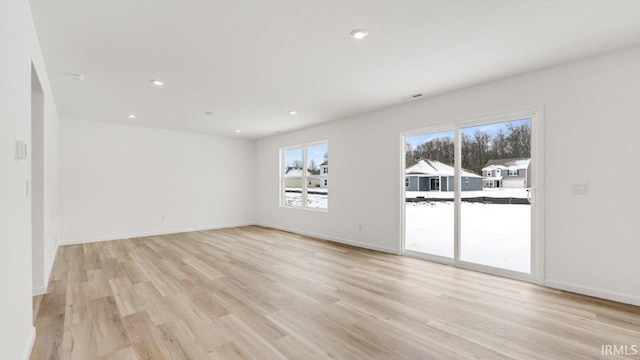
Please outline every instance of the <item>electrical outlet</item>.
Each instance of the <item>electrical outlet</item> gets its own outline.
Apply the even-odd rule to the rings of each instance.
[[[15,159],[18,161],[23,160],[27,158],[27,146],[25,142],[21,140],[16,139],[15,142]]]
[[[588,194],[588,184],[586,183],[575,183],[571,185],[571,191],[573,195],[584,195]]]

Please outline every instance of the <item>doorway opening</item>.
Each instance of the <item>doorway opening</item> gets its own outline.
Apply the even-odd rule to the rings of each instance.
[[[41,84],[34,67],[32,63],[31,70],[31,183],[31,228],[32,250],[32,285],[34,295],[44,293],[46,289],[46,285],[44,282],[44,214],[44,95]]]

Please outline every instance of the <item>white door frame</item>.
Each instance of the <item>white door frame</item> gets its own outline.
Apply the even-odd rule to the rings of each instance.
[[[544,284],[544,163],[544,138],[544,106],[535,106],[515,111],[462,119],[443,125],[405,131],[400,134],[401,156],[401,196],[401,217],[399,254],[414,257],[467,269],[540,284]],[[532,206],[531,221],[531,273],[527,274],[515,271],[477,264],[460,260],[460,203],[461,181],[460,177],[461,161],[461,151],[460,132],[462,128],[520,119],[531,118],[531,190],[530,194]],[[455,205],[454,210],[454,257],[450,258],[408,250],[405,247],[406,208],[405,179],[405,140],[407,136],[429,133],[435,133],[453,130],[455,147],[455,173],[454,180],[457,185],[454,190]]]

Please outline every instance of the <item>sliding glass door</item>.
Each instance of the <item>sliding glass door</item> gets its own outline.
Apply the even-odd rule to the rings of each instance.
[[[537,210],[532,195],[539,179],[536,173],[537,149],[532,131],[536,125],[536,114],[531,112],[528,116],[514,117],[459,124],[452,124],[451,128],[408,132],[403,136],[404,150],[404,187],[403,192],[404,254],[518,278],[531,278],[538,255],[534,235]]]
[[[454,208],[453,204],[454,152],[454,132],[451,130],[438,132],[418,134],[406,137],[406,175],[405,180],[406,210],[405,244],[408,251],[453,259],[454,255]]]
[[[531,171],[531,119],[523,119],[461,128],[460,131],[463,185],[460,194],[460,260],[467,262],[526,273],[531,272],[531,205],[529,200]]]

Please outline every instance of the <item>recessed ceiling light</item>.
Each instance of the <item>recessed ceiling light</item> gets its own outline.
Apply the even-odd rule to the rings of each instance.
[[[164,81],[159,80],[155,79],[150,81],[152,82],[152,84],[159,87],[164,85],[165,84]]]
[[[289,114],[292,115],[296,115],[297,113],[297,111],[293,110],[289,110]]]
[[[78,80],[83,80],[87,77],[83,74],[79,73],[68,73],[67,75],[74,78]]]
[[[135,119],[136,117],[136,115],[134,114],[128,114],[128,118],[131,119]]]
[[[238,129],[235,130],[236,133],[240,133],[241,131]]]
[[[354,29],[350,34],[352,37],[359,40],[365,38],[368,34],[368,32],[364,29]]]

